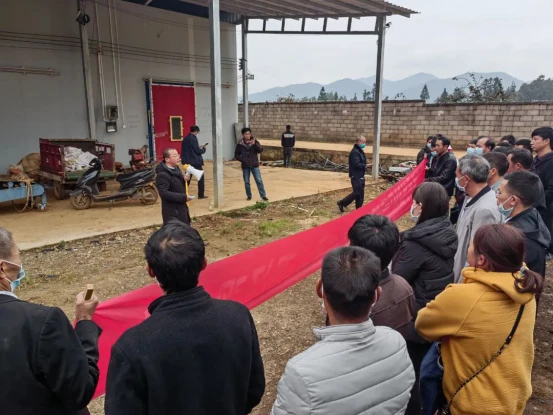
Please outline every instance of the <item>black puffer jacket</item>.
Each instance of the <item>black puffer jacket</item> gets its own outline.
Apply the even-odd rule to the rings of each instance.
[[[190,218],[187,203],[187,197],[184,177],[179,167],[172,169],[166,166],[164,161],[157,166],[156,171],[157,176],[156,183],[162,203],[162,215],[164,224],[168,223],[173,217],[184,223],[190,225]]]
[[[439,218],[430,219],[403,233],[400,247],[393,260],[392,272],[405,278],[413,288],[415,296],[417,312],[444,290],[446,286],[454,281],[454,274],[453,270],[454,258],[458,245],[458,237],[447,215]]]
[[[263,153],[263,148],[259,142],[255,138],[253,144],[251,145],[246,144],[243,139],[238,143],[235,149],[235,159],[241,162],[242,169],[246,168],[250,168],[259,167],[259,161],[258,154]]]

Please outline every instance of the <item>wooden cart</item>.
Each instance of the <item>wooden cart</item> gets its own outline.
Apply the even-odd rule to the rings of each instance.
[[[99,190],[105,190],[106,186],[106,180],[110,180],[115,178],[115,146],[111,144],[101,143],[86,139],[40,139],[40,151],[41,161],[40,170],[37,174],[52,184],[55,198],[62,201],[66,196],[66,191],[75,188],[75,184],[82,175],[85,170],[66,172],[65,157],[65,147],[75,147],[95,155],[102,161],[103,169],[98,184]]]

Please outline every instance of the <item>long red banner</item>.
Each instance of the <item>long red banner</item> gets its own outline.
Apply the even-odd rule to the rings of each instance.
[[[359,217],[368,214],[383,214],[395,221],[409,211],[412,202],[411,195],[415,187],[424,180],[425,162],[421,164],[399,182],[372,201],[361,208],[341,217],[319,226],[224,259],[210,264],[201,275],[200,283],[214,298],[234,300],[244,304],[251,309],[268,300],[320,269],[323,257],[329,250],[348,244],[347,235],[348,230]],[[94,397],[100,396],[105,393],[106,378],[111,348],[123,332],[145,320],[149,315],[147,310],[148,304],[163,294],[156,283],[108,300],[100,304],[93,319],[103,330],[99,343],[100,353],[100,380]]]

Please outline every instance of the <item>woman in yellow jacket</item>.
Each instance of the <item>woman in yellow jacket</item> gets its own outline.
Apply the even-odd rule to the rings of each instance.
[[[542,277],[524,267],[524,235],[513,226],[501,225],[484,225],[476,233],[468,252],[469,266],[462,271],[463,283],[450,285],[423,309],[419,311],[416,323],[416,330],[429,341],[441,341],[441,354],[444,368],[443,389],[452,415],[488,414],[507,415],[522,415],[532,392],[531,375],[534,356],[533,334],[536,314],[535,294],[541,290],[543,282]],[[509,346],[494,360],[455,395],[459,387],[487,364],[504,345],[515,324],[522,305],[522,316]]]

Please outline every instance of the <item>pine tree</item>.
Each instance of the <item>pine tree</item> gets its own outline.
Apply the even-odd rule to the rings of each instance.
[[[357,94],[358,93],[355,93],[352,99],[352,101],[358,101]]]
[[[447,103],[449,100],[449,95],[446,88],[444,88],[444,90],[440,96],[436,101],[436,103]]]
[[[335,100],[333,101],[339,101],[339,96],[337,92],[335,92],[334,95],[333,99]]]
[[[324,86],[323,86],[320,91],[319,98],[318,96],[318,101],[327,101],[328,99],[327,93],[326,92]]]
[[[363,99],[364,101],[368,101],[369,100],[369,96],[370,94],[368,90],[367,92],[366,88],[363,92]]]
[[[420,95],[421,100],[422,100],[426,101],[430,99],[430,95],[426,84],[425,84]]]

